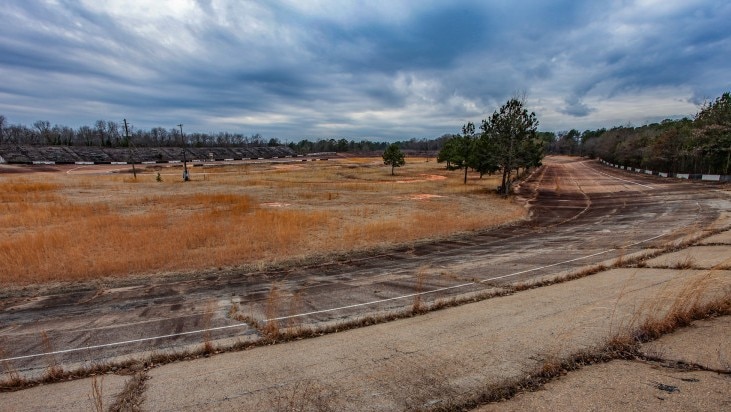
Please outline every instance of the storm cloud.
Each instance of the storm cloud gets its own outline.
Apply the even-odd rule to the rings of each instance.
[[[485,119],[511,96],[524,95],[529,109],[536,112],[542,130],[586,129],[647,122],[694,115],[699,103],[731,89],[731,29],[731,5],[726,1],[503,1],[245,1],[225,0],[111,1],[75,0],[35,1],[6,0],[0,14],[0,112],[10,123],[30,124],[37,119],[74,127],[93,124],[96,119],[129,120],[138,128],[169,127],[184,122],[188,131],[214,132],[227,131],[288,139],[341,137],[383,139],[429,138],[458,131],[463,122]]]

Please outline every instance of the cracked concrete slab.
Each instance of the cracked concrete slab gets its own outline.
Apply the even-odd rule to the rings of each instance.
[[[715,245],[720,244],[731,245],[731,231],[727,231],[711,236],[699,242],[699,245]]]
[[[731,271],[633,269],[612,269],[584,278],[427,314],[422,316],[310,339],[161,366],[150,370],[143,407],[150,410],[171,410],[231,409],[246,410],[269,409],[291,401],[297,404],[324,402],[338,409],[373,410],[400,410],[431,405],[482,390],[487,385],[521,377],[550,358],[559,358],[602,343],[612,333],[632,326],[672,305],[675,297],[686,292],[689,285],[699,285],[704,298],[717,297],[731,286]],[[0,405],[22,405],[19,410],[47,409],[49,398],[62,410],[75,410],[89,402],[90,379],[0,394]],[[702,381],[706,399],[717,405],[718,380],[690,375]],[[651,381],[670,384],[650,373],[635,383],[637,387]],[[626,399],[596,398],[608,408],[622,404]],[[646,396],[652,388],[643,386],[636,396]],[[607,379],[600,372],[597,383]],[[107,394],[119,391],[104,389]]]
[[[39,386],[16,392],[0,393],[0,411],[26,412],[47,411],[94,411],[95,407],[92,395],[93,391],[92,386],[94,378],[86,378],[84,379]],[[113,375],[98,375],[97,382],[101,385],[103,404],[105,408],[112,404],[116,395],[122,391],[128,378],[127,376]]]
[[[647,267],[691,268],[700,269],[710,269],[714,268],[725,269],[731,268],[731,247],[724,245],[717,245],[713,246],[694,246],[681,250],[654,258],[647,261]]]
[[[400,410],[427,405],[457,394],[474,393],[488,384],[519,377],[541,364],[546,357],[561,357],[604,342],[609,334],[656,314],[686,288],[689,281],[705,277],[715,284],[731,285],[731,272],[675,271],[664,269],[616,269],[574,281],[431,313],[414,318],[312,339],[164,366],[151,370],[145,406],[157,410],[246,409],[269,405],[283,391],[291,391],[300,382],[317,381],[328,394],[337,393],[337,404],[356,410]],[[716,295],[714,286],[704,296]]]
[[[664,336],[655,341],[649,342],[642,346],[642,352],[648,355],[670,360],[701,365],[707,368],[731,372],[731,316],[697,321],[690,326]]]
[[[630,410],[696,411],[731,410],[731,375],[699,370],[685,370],[664,366],[679,361],[696,363],[709,368],[731,371],[731,316],[697,321],[690,326],[643,345],[642,350],[645,354],[662,357],[668,363],[616,360],[605,364],[593,365],[572,372],[545,385],[542,389],[535,392],[523,393],[508,401],[486,405],[477,409],[481,412],[496,411],[525,411],[582,410],[603,411]]]
[[[264,410],[292,400],[297,404],[323,402],[337,409],[370,410],[400,410],[427,406],[481,391],[487,385],[521,377],[550,358],[559,358],[605,342],[610,334],[632,326],[672,305],[673,298],[685,292],[688,284],[707,284],[702,297],[715,297],[731,285],[731,272],[657,269],[614,269],[577,280],[522,292],[389,323],[298,341],[161,366],[150,370],[143,408],[150,410]],[[11,398],[28,410],[44,409],[51,398],[60,409],[73,409],[88,402],[90,380],[73,381],[75,390],[69,391],[61,384],[0,395],[0,404]]]
[[[486,405],[475,410],[480,412],[503,411],[556,411],[567,410],[601,411],[638,410],[675,411],[722,411],[731,409],[731,377],[713,372],[699,371],[687,371],[663,368],[656,365],[635,361],[616,360],[605,364],[594,365],[566,375],[546,385],[539,391],[520,394],[508,401]]]

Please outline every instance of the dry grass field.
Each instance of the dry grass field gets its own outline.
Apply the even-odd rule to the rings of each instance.
[[[526,210],[520,205],[490,192],[499,183],[495,177],[470,176],[467,186],[462,184],[460,173],[447,171],[434,161],[412,158],[391,177],[389,167],[382,165],[380,159],[362,158],[312,162],[260,163],[191,168],[192,182],[182,183],[180,168],[147,168],[134,180],[131,174],[77,174],[60,172],[4,175],[0,180],[0,279],[3,284],[25,284],[37,282],[86,280],[100,277],[169,272],[289,262],[330,253],[341,253],[430,238],[436,238],[496,225],[523,218]],[[156,179],[159,170],[162,181]]]

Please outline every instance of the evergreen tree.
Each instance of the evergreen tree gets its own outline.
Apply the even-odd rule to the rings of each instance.
[[[503,172],[501,190],[502,194],[509,194],[511,183],[510,175],[512,171],[521,167],[526,168],[540,165],[540,160],[542,156],[542,144],[537,135],[537,128],[538,122],[534,113],[526,110],[522,101],[513,97],[487,120],[483,120],[481,127],[484,133],[482,137],[491,141],[497,157],[497,161],[501,167]]]
[[[382,157],[385,165],[391,165],[391,174],[394,175],[394,168],[403,166],[405,163],[405,157],[403,153],[400,149],[398,145],[394,143],[388,146],[384,152]]]

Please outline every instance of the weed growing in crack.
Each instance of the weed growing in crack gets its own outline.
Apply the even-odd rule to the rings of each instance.
[[[215,352],[215,349],[212,343],[211,336],[211,330],[210,332],[211,323],[215,310],[216,302],[212,300],[206,303],[205,308],[202,319],[202,328],[204,329],[203,338],[203,350],[205,354],[210,354]]]
[[[291,330],[295,330],[301,326],[301,318],[296,315],[302,312],[302,300],[301,295],[299,291],[295,291],[291,296],[289,300],[289,306],[287,324],[287,328]]]
[[[25,385],[26,381],[20,374],[10,361],[5,361],[1,363],[3,368],[3,373],[7,378],[1,381],[0,382],[0,391],[7,388],[21,387]],[[0,346],[0,357],[4,358],[8,357],[5,351]]]
[[[277,284],[273,283],[267,296],[266,306],[265,308],[266,324],[263,326],[262,331],[265,337],[269,339],[276,340],[280,333],[279,327],[279,323],[277,319],[278,316],[281,297],[281,293]]]
[[[53,346],[48,336],[46,331],[42,331],[40,334],[42,342],[44,349],[47,354],[48,365],[45,376],[45,381],[50,382],[57,381],[61,379],[64,375],[63,368],[59,365],[55,356],[53,353],[54,351]]]
[[[657,361],[663,360],[642,353],[640,344],[655,339],[664,334],[669,333],[681,327],[689,325],[692,321],[711,317],[731,315],[731,290],[726,290],[710,299],[703,300],[699,297],[713,285],[706,276],[688,281],[666,311],[660,311],[640,322],[613,333],[603,345],[583,350],[562,359],[549,357],[523,377],[511,379],[495,384],[485,386],[479,392],[446,407],[439,405],[419,409],[427,411],[444,411],[469,410],[488,403],[500,402],[510,399],[519,393],[539,390],[545,384],[566,373],[592,364],[603,363],[618,359]],[[727,370],[717,370],[693,364],[678,365],[686,368],[707,370],[719,373],[731,373],[731,369]],[[657,300],[665,300],[661,296]]]
[[[426,267],[420,267],[417,271],[415,278],[414,295],[412,306],[412,313],[416,314],[423,313],[427,311],[427,309],[422,301],[422,296],[424,281],[426,274]]]
[[[294,383],[293,385],[280,387],[275,389],[274,394],[264,401],[261,410],[266,410],[277,412],[310,411],[325,412],[339,410],[335,404],[334,390],[323,385],[315,381],[309,380]]]
[[[403,365],[404,369],[400,371],[403,376],[397,386],[384,388],[397,402],[400,409],[405,411],[442,410],[453,410],[460,402],[460,398],[465,395],[452,383],[450,372],[456,365],[445,364],[434,367],[418,364]]]
[[[624,247],[619,249],[619,254],[612,266],[616,268],[621,267],[625,264],[625,251]]]
[[[673,266],[674,269],[691,269],[694,265],[695,262],[693,257],[689,255],[686,256],[686,257],[681,260],[677,261]]]
[[[146,388],[146,382],[149,378],[145,371],[134,373],[134,375],[127,382],[124,388],[116,397],[113,404],[109,407],[109,411],[112,412],[142,411],[142,404],[144,401],[144,392]]]
[[[242,320],[237,317],[240,315],[240,306],[238,302],[232,302],[228,312],[227,311],[227,316],[228,318],[241,321]]]
[[[517,283],[510,286],[516,292],[552,285],[578,279],[604,271],[608,268],[601,264],[599,265],[589,266],[575,272],[564,275],[540,280]]]
[[[93,376],[91,383],[91,392],[88,397],[92,404],[93,408],[96,412],[104,412],[103,397],[103,382],[104,378],[102,375],[101,377]]]

